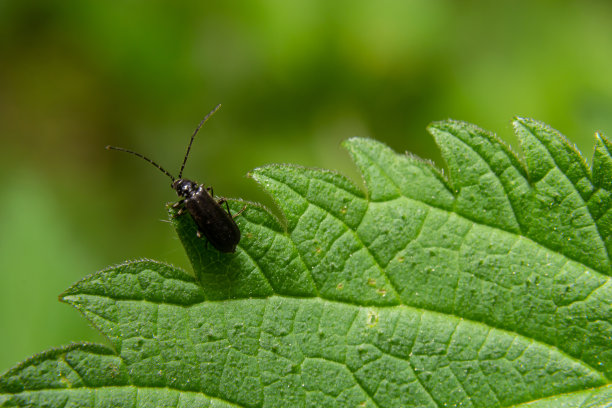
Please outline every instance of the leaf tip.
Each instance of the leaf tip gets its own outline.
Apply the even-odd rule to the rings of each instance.
[[[518,132],[521,128],[523,129],[534,130],[543,129],[547,130],[552,129],[547,125],[540,121],[534,120],[536,119],[520,116],[515,116],[512,122],[512,125],[515,132]]]
[[[453,120],[453,119],[448,118],[446,119],[431,122],[427,125],[426,129],[430,132],[434,130],[440,130],[451,125],[456,124],[459,122],[457,120]]]
[[[606,146],[610,146],[611,145],[610,141],[601,131],[597,131],[595,134],[596,143],[598,143],[602,144]]]
[[[267,173],[278,165],[269,164],[259,167],[255,168],[248,173],[248,177],[253,180],[261,186],[267,191],[265,184],[267,177]]]
[[[431,122],[426,128],[429,133],[434,137],[443,133],[453,133],[464,132],[464,131],[481,133],[483,131],[475,125],[468,122],[458,120],[449,118],[443,120]]]
[[[352,151],[359,146],[364,144],[372,140],[367,138],[354,136],[347,139],[342,142],[341,141],[341,146],[350,152]]]

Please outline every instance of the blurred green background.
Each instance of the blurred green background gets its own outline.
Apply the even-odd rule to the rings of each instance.
[[[612,136],[612,3],[608,1],[365,1],[353,0],[182,2],[140,1],[113,2],[0,0],[0,353],[0,372],[36,352],[73,341],[104,341],[75,310],[56,301],[58,294],[81,277],[121,261],[146,257],[170,262],[189,269],[182,247],[165,219],[164,203],[176,199],[166,177],[139,159],[102,149],[108,143],[141,151],[176,173],[194,127],[217,102],[224,105],[199,135],[184,175],[213,186],[218,195],[271,203],[245,173],[268,163],[286,162],[338,170],[359,182],[359,177],[339,143],[350,136],[373,137],[400,151],[409,151],[442,165],[437,149],[424,129],[429,122],[450,117],[475,123],[493,131],[516,146],[509,123],[515,114],[541,119],[565,133],[590,158],[595,130]]]

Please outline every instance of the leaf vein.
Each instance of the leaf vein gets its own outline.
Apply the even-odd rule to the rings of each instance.
[[[456,140],[464,145],[479,157],[480,157],[488,169],[490,174],[494,175],[499,184],[503,190],[505,194],[504,199],[511,211],[514,219],[514,223],[519,229],[518,233],[523,234],[523,227],[519,221],[517,215],[516,210],[513,204],[512,200],[509,199],[510,195],[506,185],[500,178],[496,172],[492,168],[489,161],[475,149],[470,145],[465,142],[459,138],[451,134]],[[507,152],[503,149],[501,149],[504,153],[510,162],[512,161]],[[520,169],[518,169],[511,164],[511,166],[515,169],[520,173]],[[517,233],[516,231],[508,231],[510,232]],[[498,140],[497,143],[501,143]],[[457,201],[455,198],[455,202]]]
[[[348,231],[362,248],[366,251],[369,256],[374,262],[381,273],[381,275],[386,277],[391,287],[394,291],[396,296],[399,297],[399,293],[397,289],[397,285],[389,279],[389,277],[383,267],[376,258],[367,246],[363,242],[359,236],[356,231],[356,227],[354,231],[344,222],[328,210],[324,208],[317,204],[310,201],[304,196],[294,189],[292,186],[285,183],[281,180],[275,179],[276,181],[285,185],[291,190],[301,197],[310,205],[311,205],[327,214],[335,220],[339,222],[348,229]]]

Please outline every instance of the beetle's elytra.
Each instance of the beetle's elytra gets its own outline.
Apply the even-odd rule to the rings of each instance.
[[[147,161],[171,178],[172,182],[171,186],[182,199],[173,206],[179,208],[178,215],[183,214],[185,208],[198,226],[198,238],[204,236],[213,247],[224,253],[233,253],[241,237],[240,231],[234,220],[246,207],[232,217],[226,198],[214,199],[212,187],[206,187],[193,181],[181,177],[195,136],[206,121],[221,107],[220,103],[201,121],[191,137],[178,177],[175,177],[154,161],[139,153],[123,148],[106,145],[106,149],[118,150],[135,155]],[[225,202],[226,210],[221,206]]]

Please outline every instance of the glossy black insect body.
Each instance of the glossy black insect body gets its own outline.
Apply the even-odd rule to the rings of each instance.
[[[185,208],[195,222],[198,228],[197,237],[204,236],[213,247],[222,252],[233,253],[241,237],[240,231],[234,220],[244,209],[232,217],[225,198],[214,199],[212,188],[181,177],[195,136],[206,121],[222,106],[218,104],[200,123],[191,138],[177,179],[159,165],[150,159],[134,151],[112,146],[106,146],[106,148],[133,154],[149,162],[172,179],[171,187],[175,190],[178,196],[182,198],[174,207],[180,208],[177,215],[182,215]],[[225,203],[226,208],[221,207]]]

